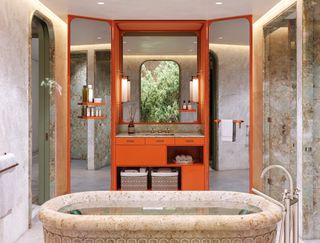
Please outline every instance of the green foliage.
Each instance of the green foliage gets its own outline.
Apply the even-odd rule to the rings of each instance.
[[[179,119],[179,97],[180,75],[179,65],[173,61],[147,61],[142,65],[141,70],[141,121],[146,122],[177,122]]]

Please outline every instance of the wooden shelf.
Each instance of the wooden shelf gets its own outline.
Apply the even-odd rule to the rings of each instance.
[[[100,119],[104,119],[107,117],[105,116],[78,116],[78,118],[83,119],[90,120],[91,119],[95,120]]]
[[[107,103],[103,102],[96,103],[92,102],[81,102],[79,103],[78,104],[78,105],[85,106],[103,106]]]
[[[197,112],[197,110],[195,109],[188,110],[186,109],[181,109],[177,111],[182,112]]]

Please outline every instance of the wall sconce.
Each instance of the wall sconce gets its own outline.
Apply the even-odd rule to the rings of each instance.
[[[189,85],[190,91],[190,100],[194,102],[199,102],[199,80],[197,76],[193,76],[192,79],[192,81],[190,81],[190,87]]]
[[[130,101],[131,89],[131,83],[128,79],[128,76],[123,76],[122,79],[121,83],[122,87],[121,85],[122,95],[122,102],[126,102]]]

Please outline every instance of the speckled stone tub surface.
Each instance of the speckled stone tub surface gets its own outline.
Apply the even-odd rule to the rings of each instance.
[[[42,206],[39,216],[43,224],[46,243],[119,243],[129,242],[150,243],[166,242],[197,243],[250,243],[274,243],[276,236],[276,225],[281,219],[281,209],[275,205],[258,196],[244,193],[215,191],[151,192],[126,192],[114,191],[108,192],[101,191],[97,192],[85,192],[66,195],[55,198],[47,202]],[[68,205],[78,203],[89,203],[105,202],[105,206],[117,206],[117,202],[136,202],[136,206],[143,206],[143,202],[155,202],[155,206],[161,202],[196,201],[234,202],[247,204],[260,208],[262,212],[246,215],[74,215],[58,212],[62,208]]]

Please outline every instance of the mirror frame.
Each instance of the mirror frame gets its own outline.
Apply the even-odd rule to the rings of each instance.
[[[197,37],[198,42],[197,47],[197,74],[199,77],[200,63],[200,57],[199,59],[200,51],[200,44],[201,30],[184,29],[182,30],[178,29],[160,30],[141,30],[139,25],[132,29],[127,28],[123,29],[120,30],[120,35],[121,37],[118,44],[120,47],[120,56],[121,60],[120,67],[120,74],[122,77],[123,73],[123,36],[127,33],[133,34],[136,33],[141,36],[141,33],[146,34],[151,33],[149,34],[155,33],[168,34],[173,33],[171,34],[178,33],[190,33],[195,34],[193,35]],[[197,117],[197,121],[193,122],[133,122],[136,124],[160,124],[158,125],[165,124],[201,124],[200,117],[200,102],[196,102],[198,103]],[[120,114],[120,119],[119,124],[129,124],[129,122],[124,121],[123,118],[123,106],[121,101],[120,104],[119,110]],[[200,98],[200,87],[201,83],[199,83],[198,95]],[[153,22],[164,22],[162,21],[150,21]],[[188,21],[180,21],[183,22],[190,22]],[[180,64],[178,63],[181,71],[181,69]],[[120,93],[121,91],[121,84],[120,86]],[[139,82],[141,81],[139,77]],[[118,21],[121,22],[123,21]],[[150,59],[146,60],[147,61]],[[181,83],[181,78],[180,81]]]

